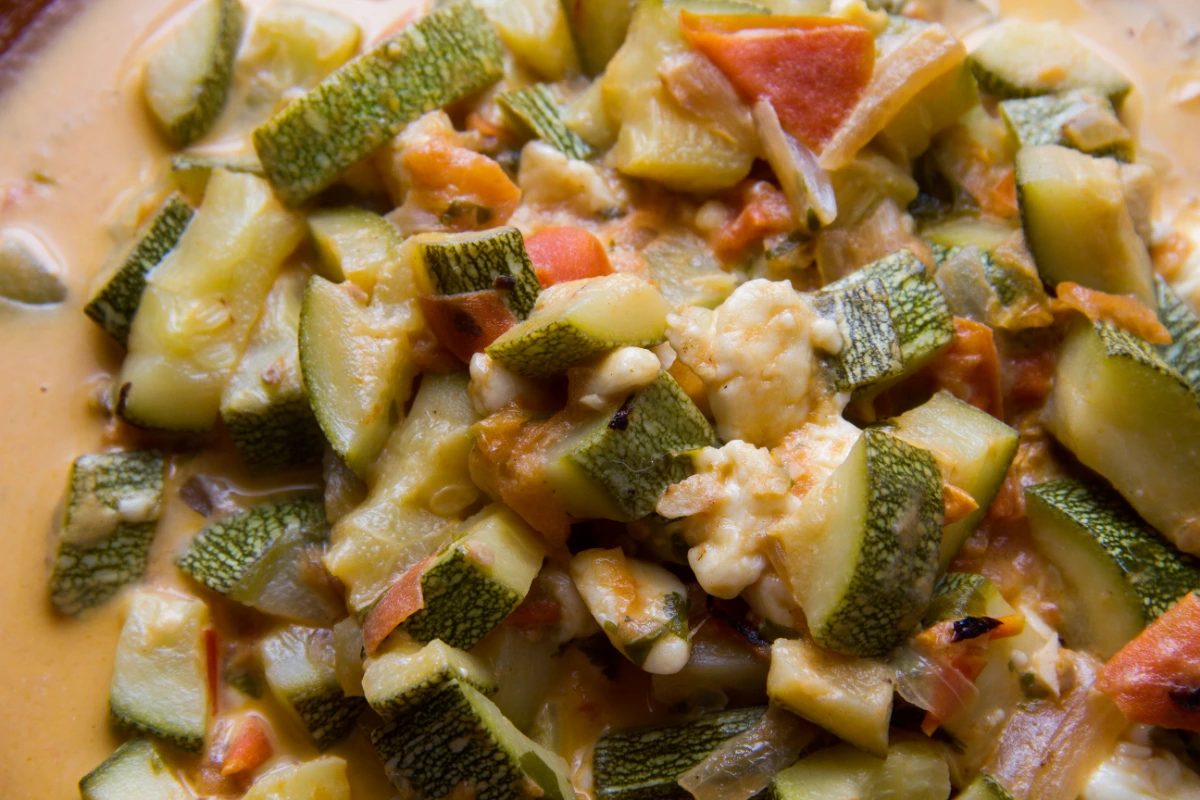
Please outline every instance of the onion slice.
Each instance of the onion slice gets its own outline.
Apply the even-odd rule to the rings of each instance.
[[[821,225],[831,225],[837,217],[837,203],[830,176],[820,165],[813,151],[784,131],[774,108],[767,99],[760,99],[753,107],[753,116],[766,159],[774,171],[788,200],[797,223],[811,229],[816,227],[809,222],[810,213],[814,215]]]
[[[679,105],[704,122],[708,128],[746,152],[756,155],[760,154],[759,140],[750,111],[726,76],[710,61],[699,53],[688,52],[669,56],[661,62],[658,73],[666,91]]]

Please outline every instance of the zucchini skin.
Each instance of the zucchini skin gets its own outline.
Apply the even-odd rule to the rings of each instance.
[[[595,150],[564,124],[561,113],[545,83],[503,93],[497,96],[497,102],[502,108],[519,126],[551,145],[571,159],[586,160],[596,155]]]
[[[190,797],[169,768],[155,744],[145,739],[137,738],[124,743],[103,762],[79,781],[80,797],[84,800],[128,800],[132,797],[138,800],[186,800]]]
[[[1162,276],[1155,276],[1158,305],[1158,313],[1160,321],[1172,336],[1171,344],[1157,346],[1158,351],[1166,363],[1175,368],[1200,397],[1200,318],[1175,292]]]
[[[899,336],[889,311],[887,290],[882,282],[876,278],[838,288],[822,290],[814,296],[814,306],[822,316],[835,322],[842,336],[843,350],[826,358],[826,365],[836,389],[841,392],[852,392],[898,377],[904,372],[904,361]]]
[[[292,104],[253,132],[254,144],[267,177],[286,203],[297,206],[334,182],[340,174],[390,140],[408,122],[488,86],[502,77],[503,48],[494,26],[468,1],[438,9],[337,71],[302,98]]]
[[[499,279],[512,279],[514,285],[503,294],[506,303],[518,320],[525,320],[533,309],[541,290],[534,268],[526,250],[522,234],[514,227],[502,227],[478,233],[446,236],[431,235],[416,240],[423,267],[424,277],[437,295],[453,295],[495,288]]]
[[[259,649],[268,686],[279,701],[294,712],[318,749],[324,751],[349,734],[368,704],[363,697],[347,696],[337,678],[333,664],[334,654],[330,631],[289,625],[260,642]]]

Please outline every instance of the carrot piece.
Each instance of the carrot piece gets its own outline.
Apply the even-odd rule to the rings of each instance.
[[[443,346],[464,362],[468,362],[475,353],[481,352],[497,338],[517,323],[516,318],[504,302],[498,290],[491,289],[482,291],[453,295],[423,295],[418,298],[427,325]]]
[[[938,389],[946,389],[960,399],[1000,419],[1004,420],[999,374],[999,360],[991,328],[986,325],[963,318],[955,317],[955,336],[950,347],[931,364],[929,369]]]
[[[1200,732],[1200,597],[1193,591],[1182,599],[1109,660],[1096,680],[1096,687],[1113,699],[1127,719],[1133,722]]]
[[[792,230],[794,226],[791,209],[784,194],[766,181],[753,182],[743,193],[742,208],[733,222],[723,228],[715,239],[714,246],[716,253],[723,261],[732,262],[740,256],[752,245],[768,236]]]
[[[979,508],[977,501],[967,492],[949,483],[944,483],[943,488],[945,513],[943,525],[951,525],[961,520]]]
[[[873,35],[864,27],[826,17],[761,16],[751,15],[704,16],[683,12],[680,18],[682,31],[693,47],[711,60],[746,99],[752,102],[765,98],[772,104],[785,130],[818,152],[850,114],[864,94],[875,68],[875,44]]]
[[[262,765],[271,757],[273,750],[268,722],[256,714],[249,714],[239,719],[228,738],[228,747],[221,762],[221,776],[227,776],[251,771]]]
[[[489,228],[504,223],[520,203],[521,192],[496,161],[472,150],[438,138],[432,138],[406,150],[402,162],[410,183],[404,206],[414,205],[437,215],[446,227],[456,230],[468,230]]]
[[[525,239],[525,245],[542,288],[548,288],[558,283],[613,274],[613,269],[604,246],[593,233],[577,227],[563,226],[544,228]]]
[[[1070,308],[1081,313],[1094,322],[1106,322],[1154,344],[1171,344],[1172,335],[1160,322],[1155,312],[1132,297],[1111,294],[1087,288],[1072,282],[1057,283],[1056,292],[1058,300]]]
[[[393,585],[386,591],[369,613],[363,624],[364,649],[368,655],[373,655],[386,638],[404,621],[423,607],[423,595],[420,578],[427,567],[432,563],[436,556],[432,555],[411,568]]]

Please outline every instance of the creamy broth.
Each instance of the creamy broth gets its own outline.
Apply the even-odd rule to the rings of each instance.
[[[115,246],[111,231],[121,224],[121,210],[161,167],[165,150],[142,111],[137,86],[140,56],[154,36],[183,4],[166,0],[98,0],[85,3],[30,62],[0,101],[0,188],[0,225],[26,227],[46,242],[60,262],[72,295],[62,307],[46,310],[0,309],[0,340],[5,342],[0,393],[0,502],[4,515],[4,556],[0,561],[0,606],[4,609],[0,655],[0,794],[9,800],[76,797],[78,779],[106,757],[119,741],[108,725],[107,698],[113,652],[124,609],[119,599],[77,621],[54,616],[47,599],[49,536],[60,507],[67,470],[74,456],[106,447],[105,420],[89,400],[95,381],[119,366],[120,351],[80,311],[89,283]],[[1140,91],[1130,107],[1141,122],[1142,139],[1169,182],[1165,199],[1169,210],[1185,206],[1200,183],[1200,151],[1189,135],[1200,118],[1200,98],[1175,103],[1192,87],[1200,95],[1200,59],[1192,58],[1200,8],[1193,0],[1150,3],[1133,0],[1001,0],[1002,12],[1031,18],[1063,20],[1104,51],[1134,79]],[[171,562],[181,543],[204,523],[173,498],[152,552],[147,581],[166,586],[179,579]],[[331,751],[348,759],[356,799],[394,796],[368,746],[354,737]],[[305,0],[333,8],[362,22],[368,42],[415,3],[401,0]],[[285,751],[303,758],[313,756],[313,748],[278,725]],[[248,493],[269,488],[244,481],[239,483]],[[179,480],[176,475],[166,487],[172,499]],[[205,463],[191,463],[186,471],[204,470]],[[34,181],[35,173],[50,177],[54,183]],[[269,0],[251,0],[249,7],[261,7]]]

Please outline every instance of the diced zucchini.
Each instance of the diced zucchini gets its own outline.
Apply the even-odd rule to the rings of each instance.
[[[637,5],[637,0],[562,0],[584,72],[591,77],[603,74],[608,63],[624,42],[629,25]]]
[[[293,500],[263,504],[209,527],[193,540],[176,563],[184,572],[214,591],[267,613],[317,624],[331,624],[340,614],[340,604],[319,586],[318,562],[327,532],[323,498],[317,495],[306,495]]]
[[[62,302],[67,297],[67,288],[53,266],[50,258],[43,248],[34,244],[28,235],[10,229],[0,232],[0,298],[30,305],[50,305]]]
[[[168,766],[154,744],[146,739],[133,739],[122,745],[102,763],[79,781],[81,800],[188,800],[191,796]]]
[[[367,705],[362,697],[346,696],[336,677],[332,633],[328,630],[289,626],[275,632],[260,642],[259,650],[267,682],[273,694],[283,706],[291,710],[319,749],[325,750],[348,734]]]
[[[970,494],[980,507],[965,518],[943,528],[939,560],[940,569],[945,570],[984,515],[1002,486],[1017,449],[1019,438],[1017,432],[997,419],[944,391],[936,394],[927,403],[896,418],[890,432],[898,438],[931,453],[941,469],[944,481]]]
[[[1172,343],[1157,348],[1164,361],[1176,369],[1196,392],[1200,395],[1200,318],[1185,301],[1181,299],[1161,276],[1156,276],[1157,307],[1159,319],[1172,336]]]
[[[977,82],[969,66],[964,63],[934,80],[903,107],[876,138],[877,144],[886,152],[904,161],[913,161],[928,149],[934,136],[949,127],[980,101]]]
[[[117,644],[110,693],[110,706],[113,717],[121,727],[136,730],[165,740],[189,752],[198,752],[202,749],[209,719],[209,705],[205,632],[209,625],[208,607],[198,599],[161,593],[151,590],[141,590],[134,594]]]
[[[1021,148],[1016,157],[1016,178],[1025,237],[1043,280],[1050,285],[1071,281],[1086,287],[1115,294],[1132,294],[1151,308],[1155,307],[1153,278],[1148,251],[1136,231],[1127,206],[1118,164],[1110,159],[1098,159],[1068,148],[1053,145]]]
[[[300,204],[334,182],[343,172],[390,140],[400,129],[423,114],[442,107],[490,85],[502,76],[502,45],[492,24],[469,2],[459,2],[430,13],[345,66],[253,132],[257,153],[273,186],[289,204]]]
[[[440,640],[453,647],[469,650],[492,630],[522,602],[540,568],[546,553],[540,538],[521,518],[503,506],[495,505],[486,509],[470,521],[467,529],[423,571],[420,579],[423,606],[403,622],[400,627],[416,640],[423,643]]]
[[[397,413],[397,404],[406,401],[416,369],[411,359],[411,345],[406,333],[389,312],[377,305],[366,305],[360,300],[361,290],[349,285],[332,283],[319,276],[312,276],[305,291],[299,323],[299,355],[304,384],[316,419],[333,449],[359,477],[365,477],[381,451]]]
[[[674,456],[679,453],[711,445],[715,436],[707,420],[675,380],[668,373],[660,371],[658,378],[648,387],[631,397],[618,409],[613,409],[581,427],[555,444],[546,454],[545,478],[569,513],[578,518],[596,517],[624,521],[639,519],[651,513],[663,491],[670,485],[685,479],[690,473],[690,466]]]
[[[562,759],[521,734],[488,698],[463,681],[450,680],[443,689],[401,718],[371,732],[371,740],[394,787],[404,796],[439,798],[464,791],[477,800],[518,800],[533,794],[550,800],[573,800],[575,795],[570,782],[568,764]]]
[[[884,663],[876,660],[844,655],[823,649],[806,639],[778,639],[772,646],[767,691],[772,701],[826,729],[864,751],[882,758],[887,753],[889,724],[893,701],[891,673]]]
[[[388,266],[397,260],[402,239],[396,228],[384,218],[370,211],[350,207],[315,211],[308,216],[309,228],[320,258],[321,274],[330,281],[338,283],[348,280],[367,292],[371,291],[377,281],[386,273]]]
[[[812,635],[818,644],[843,653],[868,657],[887,655],[918,623],[931,596],[936,581],[944,508],[942,476],[933,454],[904,442],[881,429],[866,429],[845,460],[824,482],[806,494],[797,513],[782,522],[771,532],[781,547],[793,593],[805,613]]]
[[[994,778],[986,773],[981,773],[957,796],[956,800],[1014,800],[1010,792]]]
[[[1165,544],[1116,493],[1093,484],[1063,479],[1026,488],[1027,509],[1033,537],[1040,551],[1056,566],[1067,584],[1066,644],[1073,649],[1088,649],[1107,660],[1180,598],[1200,586],[1200,562]]]
[[[872,279],[837,289],[821,291],[814,296],[814,306],[822,316],[836,323],[841,334],[842,348],[838,353],[829,355],[825,359],[834,387],[840,392],[852,392],[896,378],[904,372],[904,363],[899,336],[889,312],[887,289],[879,279]]]
[[[374,482],[366,501],[339,521],[331,533],[331,545],[324,561],[330,572],[347,586],[347,604],[355,615],[369,608],[393,580],[449,542],[464,512],[480,495],[468,472],[468,458],[473,442],[472,426],[478,420],[467,391],[468,379],[464,374],[425,375],[407,418],[392,435],[377,468]]]
[[[690,796],[676,781],[725,742],[755,726],[765,712],[763,706],[705,714],[692,722],[682,725],[617,731],[606,734],[596,744],[593,757],[593,792],[597,800],[683,800]]]
[[[307,278],[304,272],[294,271],[281,275],[267,299],[265,309],[251,334],[247,350],[224,388],[219,413],[245,465],[253,472],[268,472],[317,463],[324,452],[325,440],[312,409],[304,386],[299,359],[298,336],[301,309]]]
[[[579,63],[564,7],[558,0],[473,0],[496,26],[501,39],[517,59],[530,67],[547,81],[558,81],[579,70]]]
[[[987,617],[998,618],[1016,613],[1001,595],[997,587],[983,575],[953,572],[945,574],[936,588],[922,621],[922,626],[928,628],[940,622],[958,620],[967,617]]]
[[[883,800],[887,798],[904,798],[908,800],[945,800],[952,792],[947,761],[934,744],[923,740],[900,741],[887,751],[886,758],[869,755],[846,745],[840,745],[811,754],[775,777],[771,787],[774,800]]]
[[[1010,238],[1017,228],[1015,223],[1007,219],[971,214],[963,214],[937,223],[921,232],[922,237],[936,245],[941,245],[948,249],[976,246],[983,252],[990,253]]]
[[[373,710],[386,721],[396,720],[419,708],[439,693],[452,681],[461,681],[488,695],[493,694],[498,688],[496,679],[487,666],[471,654],[454,648],[435,639],[414,652],[410,642],[399,642],[402,646],[370,659],[367,663],[363,680],[365,695]]]
[[[245,12],[240,0],[204,0],[169,36],[151,56],[146,65],[143,90],[147,104],[155,120],[175,145],[183,147],[202,137],[212,129],[224,108],[232,85],[234,63],[242,35]]]
[[[231,172],[250,174],[260,177],[265,176],[256,155],[214,155],[184,152],[172,157],[170,177],[172,182],[190,203],[199,204],[202,200],[213,171],[219,169]]]
[[[597,79],[573,99],[562,111],[564,124],[592,147],[606,152],[616,141],[619,131],[619,123],[611,116],[603,102],[603,82]]]
[[[1070,329],[1058,360],[1047,428],[1084,464],[1106,478],[1151,525],[1186,552],[1200,555],[1200,496],[1195,491],[1200,475],[1196,453],[1200,451],[1200,409],[1197,396],[1181,375],[1164,361],[1149,343],[1105,324],[1093,325],[1080,319]]]
[[[118,381],[118,411],[127,421],[139,426],[184,432],[202,432],[210,429],[218,414],[222,391],[245,348],[253,326],[284,261],[302,239],[302,222],[280,205],[265,182],[250,175],[218,171],[212,177],[203,203],[175,247],[150,274],[129,335],[129,350]]]
[[[552,94],[545,84],[537,84],[532,86],[502,93],[497,96],[497,102],[521,128],[534,137],[542,139],[570,158],[585,160],[595,155],[595,151],[566,125]]]
[[[525,319],[534,307],[541,290],[537,277],[524,245],[524,240],[517,228],[503,227],[477,233],[471,232],[456,234],[422,234],[410,240],[417,259],[415,269],[419,291],[430,294],[449,295],[466,293],[496,288],[502,290],[507,305],[518,319]]]
[[[76,614],[105,602],[122,587],[139,579],[145,571],[148,553],[162,509],[162,492],[165,462],[160,451],[131,451],[78,457],[73,464],[69,475],[65,512],[54,558],[50,586],[51,601],[58,610],[67,614]]]
[[[665,337],[667,316],[672,309],[652,285],[632,275],[616,274],[558,284],[544,293],[528,319],[505,332],[487,348],[487,355],[513,372],[528,378],[546,378],[565,373],[568,368],[583,360],[623,346],[648,347],[661,343]]]
[[[313,760],[272,770],[257,780],[244,796],[242,800],[351,800],[351,789],[347,774],[347,765],[343,759],[331,756],[323,756]]]
[[[145,288],[147,276],[177,244],[192,219],[194,209],[177,193],[172,193],[157,211],[139,230],[130,244],[116,256],[112,267],[97,277],[93,293],[84,308],[84,313],[124,346],[128,340],[130,329]]]
[[[675,309],[688,304],[715,309],[738,287],[738,276],[723,269],[704,240],[687,230],[662,235],[641,251],[651,277],[665,300]]]
[[[1091,89],[1107,96],[1118,109],[1133,86],[1131,82],[1090,48],[1083,44],[1059,22],[1032,23],[1018,20],[1004,22],[971,56],[971,64],[982,89],[998,98],[1031,97],[1072,89]]]
[[[999,104],[1000,112],[1018,147],[1049,145],[1059,145],[1073,148],[1097,157],[1112,156],[1121,162],[1132,162],[1135,157],[1135,147],[1132,133],[1122,124],[1108,98],[1089,89],[1079,89],[1036,97],[1005,100]]]
[[[853,287],[877,278],[883,284],[890,314],[899,341],[905,373],[915,372],[948,346],[954,337],[955,330],[952,316],[937,284],[929,270],[910,250],[905,249],[888,256],[826,287],[830,291]]]

